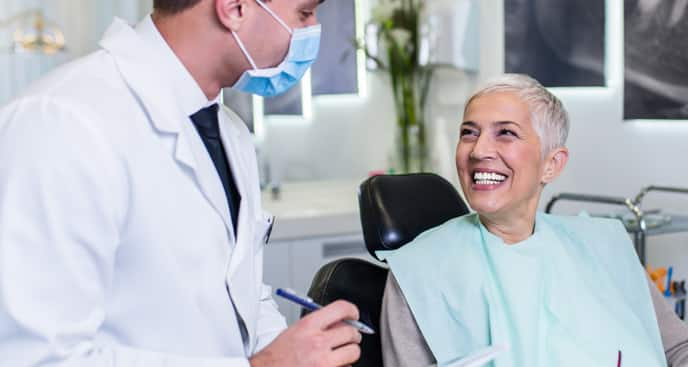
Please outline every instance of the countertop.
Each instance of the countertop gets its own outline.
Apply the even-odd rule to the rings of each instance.
[[[275,199],[269,189],[262,192],[263,208],[276,217],[275,223],[271,237],[271,241],[354,234],[361,233],[358,205],[358,188],[362,180],[318,181],[285,183],[280,186],[279,198]]]

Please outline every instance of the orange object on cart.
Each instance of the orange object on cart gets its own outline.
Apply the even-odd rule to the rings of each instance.
[[[648,265],[646,270],[652,281],[657,287],[661,293],[665,293],[665,283],[664,278],[667,274],[667,268],[662,268],[662,267],[652,270]]]

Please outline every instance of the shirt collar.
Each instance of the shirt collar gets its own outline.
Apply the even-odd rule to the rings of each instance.
[[[149,14],[136,27],[136,31],[141,39],[149,48],[152,54],[157,56],[156,67],[169,83],[170,92],[174,94],[178,105],[187,116],[190,116],[203,108],[215,103],[219,103],[219,95],[214,99],[209,101],[198,84],[164,39],[156,27]]]

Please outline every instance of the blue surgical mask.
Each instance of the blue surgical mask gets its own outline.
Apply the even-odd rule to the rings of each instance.
[[[293,30],[268,7],[260,0],[255,0],[262,7],[291,34],[291,39],[288,53],[285,58],[278,66],[271,68],[259,69],[236,33],[232,33],[241,50],[251,65],[253,69],[245,71],[232,88],[241,91],[265,97],[270,97],[282,94],[297,84],[316,59],[319,51],[321,30],[321,25],[317,25]]]

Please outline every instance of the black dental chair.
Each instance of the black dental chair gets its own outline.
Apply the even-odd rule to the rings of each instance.
[[[411,241],[418,235],[426,230],[439,225],[452,218],[468,213],[467,207],[453,186],[441,177],[433,174],[422,173],[405,175],[384,175],[371,177],[362,183],[359,189],[359,205],[361,222],[366,246],[371,255],[376,259],[375,251],[397,249]],[[382,367],[381,339],[379,334],[382,299],[388,271],[385,267],[364,260],[351,258],[335,260],[323,266],[316,274],[307,295],[320,304],[327,304],[339,299],[346,300],[358,306],[362,320],[379,332],[374,335],[364,335],[361,344],[361,357],[354,367]]]

